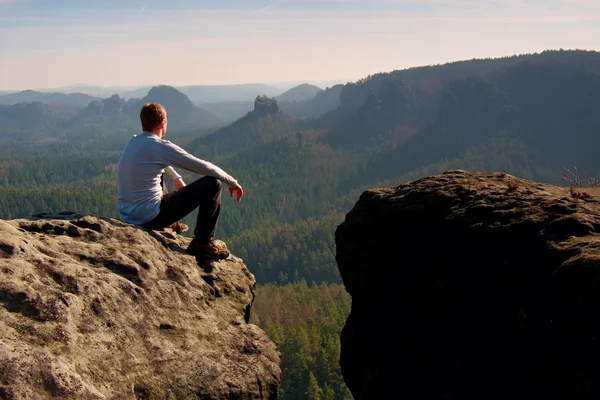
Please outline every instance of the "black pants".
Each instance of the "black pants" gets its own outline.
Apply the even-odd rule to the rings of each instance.
[[[151,229],[161,229],[173,223],[178,221],[193,211],[198,207],[198,212],[194,232],[194,236],[197,241],[202,244],[207,242],[214,237],[220,212],[222,185],[220,181],[212,177],[203,177],[176,191],[165,195],[161,198],[160,212],[154,219],[142,225]]]

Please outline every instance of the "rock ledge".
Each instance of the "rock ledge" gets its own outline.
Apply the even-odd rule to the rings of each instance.
[[[73,213],[61,213],[7,221],[0,219],[0,398],[15,399],[241,399],[276,399],[281,375],[279,352],[263,331],[247,322],[254,297],[255,279],[241,259],[231,256],[227,259],[198,265],[194,258],[183,252],[190,240],[171,231],[151,231],[99,216]]]

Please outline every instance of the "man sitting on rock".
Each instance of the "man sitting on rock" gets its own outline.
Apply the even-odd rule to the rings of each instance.
[[[122,219],[126,222],[152,229],[162,229],[173,224],[198,208],[194,237],[187,248],[187,252],[201,258],[225,258],[230,255],[226,248],[218,245],[214,239],[221,203],[222,181],[226,184],[231,197],[235,192],[237,203],[241,201],[243,190],[236,180],[216,165],[193,156],[180,147],[163,138],[167,131],[167,114],[164,107],[157,103],[147,103],[141,108],[140,115],[142,132],[132,137],[124,147],[117,166],[117,181],[118,191],[117,206]],[[174,165],[205,176],[188,185],[184,183],[180,175],[174,170]],[[162,178],[163,172],[175,181],[176,191],[164,194]]]

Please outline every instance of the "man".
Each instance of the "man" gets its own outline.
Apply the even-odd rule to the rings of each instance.
[[[226,184],[231,197],[235,193],[237,202],[241,202],[243,190],[236,180],[216,165],[193,156],[180,147],[163,138],[167,131],[167,114],[164,107],[157,103],[147,103],[141,108],[140,117],[143,132],[132,137],[126,145],[119,159],[117,170],[117,179],[118,191],[117,206],[122,219],[129,223],[153,229],[162,229],[178,221],[198,208],[194,237],[187,248],[187,252],[201,258],[225,258],[229,256],[227,249],[217,244],[214,239],[221,203],[222,182]],[[205,176],[188,185],[184,183],[180,175],[174,170],[174,165]],[[164,194],[162,180],[163,172],[175,182],[176,192]]]

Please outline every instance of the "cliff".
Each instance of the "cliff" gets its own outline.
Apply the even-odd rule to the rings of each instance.
[[[468,173],[464,171],[449,171],[444,174],[417,180],[392,188],[366,190],[336,230],[337,261],[345,286],[352,297],[352,308],[341,335],[341,366],[344,379],[356,400],[373,399],[592,399],[600,397],[600,285],[600,206],[597,189],[571,190],[519,179],[502,173]]]
[[[279,352],[263,331],[247,322],[254,297],[255,280],[241,259],[233,257],[200,265],[184,251],[190,239],[178,236],[171,230],[149,231],[114,220],[91,215],[64,213],[14,220],[0,220],[0,398],[19,399],[276,399],[281,375]]]

